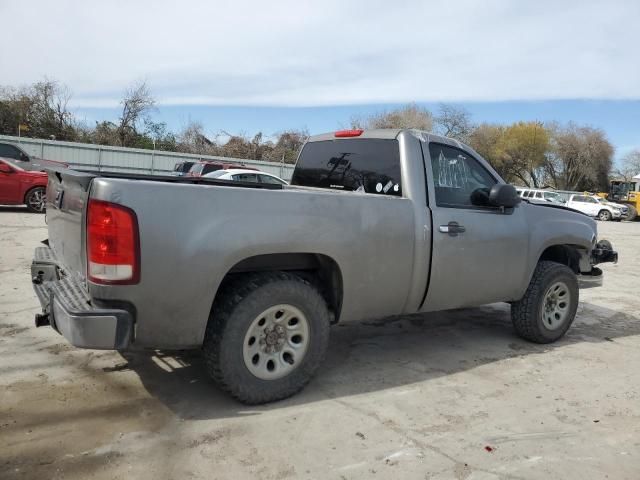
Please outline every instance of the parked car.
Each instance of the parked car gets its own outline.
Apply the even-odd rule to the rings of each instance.
[[[199,161],[194,163],[188,171],[187,176],[194,177],[200,177],[207,174],[218,170],[227,169],[247,169],[244,166],[236,164],[219,162],[207,161]]]
[[[581,213],[552,203],[522,203],[513,186],[506,184],[488,162],[459,141],[414,130],[350,130],[313,136],[302,147],[290,186],[261,183],[241,183],[242,189],[212,178],[198,184],[179,177],[67,171],[50,172],[47,198],[49,246],[36,248],[31,277],[43,310],[36,318],[36,326],[51,325],[76,347],[100,349],[201,349],[209,375],[226,391],[244,403],[257,404],[285,398],[303,389],[323,362],[332,324],[482,305],[495,302],[509,302],[514,331],[531,342],[548,343],[561,339],[572,323],[578,307],[579,289],[603,285],[603,272],[595,265],[618,260],[610,242],[597,240],[596,221]]]
[[[600,204],[605,205],[609,205],[615,209],[619,209],[621,213],[621,217],[613,218],[616,220],[628,219],[629,215],[629,205],[622,204],[611,202],[606,198],[597,195],[593,195]]]
[[[195,162],[191,161],[182,161],[184,162],[179,162],[174,165],[174,168],[172,174],[178,176],[183,176],[187,174],[192,166],[193,166]]]
[[[0,158],[0,204],[5,205],[26,205],[29,211],[42,214],[45,210],[45,195],[48,178],[46,173],[37,171],[29,171],[25,170],[15,162],[7,159]]]
[[[557,192],[541,189],[535,189],[519,187],[516,187],[516,191],[520,197],[533,201],[545,201],[553,203],[562,204],[566,204],[566,199],[562,195]]]
[[[623,216],[622,208],[615,206],[606,202],[602,202],[602,198],[595,195],[581,194],[572,194],[567,203],[567,207],[576,210],[593,217],[597,218],[602,221],[616,220],[620,220]]]
[[[43,159],[26,153],[22,148],[14,144],[5,142],[0,142],[0,157],[7,158],[22,169],[28,171],[44,171],[45,168],[53,168],[68,167],[67,163]]]
[[[288,183],[282,179],[274,175],[260,171],[244,169],[230,169],[226,170],[218,170],[204,175],[205,178],[217,178],[221,180],[229,180],[249,182],[256,182],[274,184],[287,185]]]

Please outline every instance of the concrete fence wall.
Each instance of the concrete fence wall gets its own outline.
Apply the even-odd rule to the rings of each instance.
[[[182,161],[210,160],[241,164],[269,173],[276,175],[289,182],[293,172],[293,165],[287,164],[224,157],[149,150],[47,140],[0,135],[0,140],[16,144],[28,153],[45,159],[61,161],[80,169],[95,169],[100,171],[165,175],[172,171],[175,164]]]

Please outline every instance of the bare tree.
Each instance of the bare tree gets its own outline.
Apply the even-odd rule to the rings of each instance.
[[[355,116],[351,118],[351,128],[373,129],[392,128],[412,128],[420,130],[431,131],[433,126],[433,116],[430,111],[425,108],[412,103],[394,110],[375,113],[371,115],[362,117]]]
[[[295,163],[301,148],[309,136],[308,130],[304,129],[293,129],[280,132],[277,134],[278,138],[272,149],[265,155],[265,159],[276,162]]]
[[[155,101],[146,83],[147,82],[139,82],[134,84],[126,90],[123,99],[121,100],[122,110],[117,129],[119,141],[121,146],[130,146],[135,140],[137,132],[137,126],[140,121],[147,117],[149,113],[155,106]]]
[[[183,129],[178,136],[177,147],[178,151],[189,153],[214,155],[218,153],[217,145],[215,141],[211,140],[205,135],[203,126],[201,122],[194,121],[190,121]]]
[[[621,178],[625,182],[629,182],[636,176],[640,175],[640,149],[635,149],[624,156],[622,160],[621,165],[614,173]]]
[[[440,104],[438,114],[435,118],[436,131],[444,136],[456,139],[467,143],[473,130],[473,125],[471,121],[471,114],[465,108],[449,104]]]
[[[555,126],[551,132],[551,148],[547,156],[547,171],[555,180],[557,188],[568,190],[595,190],[606,191],[608,187],[608,175],[612,167],[613,147],[602,130],[585,126],[579,126],[570,122],[566,127]]]

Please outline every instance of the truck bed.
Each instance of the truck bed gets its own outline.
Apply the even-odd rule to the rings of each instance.
[[[424,269],[414,259],[416,236],[422,237],[424,233],[415,231],[413,202],[409,199],[305,187],[249,184],[212,179],[100,173],[67,170],[50,172],[47,213],[51,246],[63,269],[84,277],[86,270],[85,211],[89,198],[120,204],[133,210],[138,217],[141,258],[141,279],[137,285],[101,285],[85,282],[89,296],[104,307],[111,303],[136,305],[136,341],[139,345],[189,347],[201,344],[214,296],[223,278],[243,261],[265,255],[294,254],[311,254],[334,261],[339,266],[345,301],[341,308],[341,321],[385,316],[405,311],[414,268]],[[423,296],[421,292],[413,301],[415,310]]]

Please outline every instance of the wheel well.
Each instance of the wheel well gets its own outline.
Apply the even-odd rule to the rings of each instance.
[[[29,193],[38,188],[42,188],[46,190],[46,187],[45,187],[41,185],[35,185],[27,190],[24,195],[23,199],[23,203],[25,203],[27,202],[27,198],[29,194]]]
[[[572,269],[576,273],[580,273],[580,253],[577,246],[571,245],[554,245],[545,249],[538,260],[543,262],[544,260],[551,261],[565,265]]]
[[[250,257],[239,262],[230,269],[223,279],[218,289],[214,303],[218,300],[218,295],[229,282],[238,280],[239,276],[257,272],[284,271],[298,275],[308,281],[317,288],[324,298],[333,317],[332,323],[337,323],[341,310],[343,294],[342,276],[338,265],[333,259],[325,255],[309,253],[288,253],[286,254],[267,254]]]

